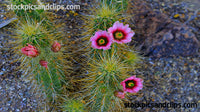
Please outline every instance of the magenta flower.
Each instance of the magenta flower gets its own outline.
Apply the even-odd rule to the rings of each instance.
[[[112,43],[112,39],[109,35],[108,32],[104,31],[97,31],[93,37],[92,36],[90,40],[92,43],[92,47],[95,49],[104,49],[105,50],[110,49],[110,47]]]
[[[39,55],[39,53],[37,49],[33,46],[27,43],[28,46],[23,47],[21,50],[22,53],[29,57],[35,57]]]
[[[44,67],[47,68],[47,66],[48,62],[44,60],[40,60],[39,64]]]
[[[121,84],[123,87],[123,89],[125,92],[136,93],[143,88],[143,83],[142,85],[143,81],[143,80],[139,78],[136,78],[136,76],[131,76],[133,77],[130,77],[121,82]]]
[[[121,90],[119,91],[115,91],[114,94],[115,96],[122,99],[125,98],[125,92]]]
[[[57,52],[60,51],[61,47],[60,43],[59,43],[56,41],[55,40],[51,48],[51,49],[53,52]]]
[[[127,23],[124,27],[123,23],[121,23],[118,21],[114,23],[113,27],[110,27],[108,30],[108,31],[114,42],[116,42],[120,44],[122,43],[126,43],[131,42],[132,39],[131,39],[135,33],[131,30],[131,27],[130,29],[128,24]]]

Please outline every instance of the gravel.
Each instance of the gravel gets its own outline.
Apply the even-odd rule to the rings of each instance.
[[[138,93],[130,97],[130,102],[134,102],[147,103],[145,102],[154,103],[162,103],[167,102],[182,103],[197,103],[199,107],[195,108],[174,108],[176,109],[170,108],[142,108],[144,109],[138,108],[133,108],[133,110],[138,111],[190,111],[197,112],[200,108],[200,88],[199,84],[200,80],[200,57],[196,58],[189,58],[191,57],[184,58],[180,57],[178,58],[166,58],[156,59],[148,58],[144,58],[144,62],[141,63],[141,68],[137,69],[136,73],[138,77],[142,78],[144,81],[144,88]]]
[[[38,101],[36,97],[37,97],[36,95],[30,92],[31,88],[29,87],[31,87],[30,83],[23,81],[23,79],[17,79],[13,77],[9,77],[9,79],[0,79],[1,84],[0,85],[0,111],[2,112],[6,112],[10,111],[19,112],[21,111],[28,112],[32,111],[37,110],[38,106]]]

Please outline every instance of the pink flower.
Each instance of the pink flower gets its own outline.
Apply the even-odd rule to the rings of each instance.
[[[55,40],[51,48],[51,49],[53,52],[57,52],[60,51],[61,47],[61,45],[56,41]]]
[[[131,30],[131,27],[130,29],[128,24],[127,23],[124,27],[123,23],[121,23],[118,21],[114,23],[113,27],[110,27],[108,30],[108,31],[110,35],[113,39],[113,41],[119,43],[119,44],[124,43],[132,42],[130,41],[133,39],[131,39],[135,33]]]
[[[23,47],[21,50],[21,52],[29,57],[35,57],[39,55],[39,53],[35,47],[27,43],[28,46]]]
[[[115,96],[122,99],[125,98],[125,92],[121,90],[119,91],[115,91],[114,94]]]
[[[121,82],[121,84],[123,87],[123,89],[125,92],[136,93],[143,88],[143,83],[142,85],[143,81],[143,80],[139,78],[136,78],[136,76],[131,76],[133,77],[130,77]]]
[[[108,32],[104,31],[97,31],[93,37],[92,36],[90,40],[92,43],[92,47],[96,49],[104,49],[105,50],[110,49],[110,47],[112,43],[112,39],[109,35]]]
[[[44,67],[47,68],[47,66],[48,62],[44,60],[40,60],[39,64]]]

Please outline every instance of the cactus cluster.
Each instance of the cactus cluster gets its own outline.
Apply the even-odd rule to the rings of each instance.
[[[27,10],[14,11],[19,20],[14,28],[15,35],[13,35],[13,42],[9,43],[14,46],[12,50],[15,52],[16,61],[22,62],[21,63],[17,70],[22,71],[23,77],[32,82],[33,86],[36,86],[37,91],[41,91],[43,93],[46,100],[45,104],[50,107],[45,111],[50,111],[83,112],[88,110],[92,112],[101,111],[119,111],[123,110],[123,100],[126,100],[126,96],[128,93],[137,93],[142,87],[142,80],[133,76],[131,78],[132,73],[135,69],[137,63],[140,59],[139,54],[131,47],[127,45],[132,39],[134,33],[129,26],[119,22],[126,18],[122,13],[129,1],[125,0],[120,1],[118,0],[100,0],[100,6],[96,9],[92,9],[92,15],[83,17],[85,22],[82,28],[85,29],[81,35],[86,38],[79,39],[82,43],[76,46],[80,50],[76,51],[71,51],[73,46],[72,46],[67,38],[65,38],[61,29],[62,25],[54,23],[54,18],[50,17],[51,13],[43,10],[33,10],[35,11]],[[20,4],[41,4],[40,0],[34,0],[30,1],[26,0],[13,0],[10,2],[17,5]],[[77,54],[85,58],[78,64],[83,68],[73,68],[72,66],[76,60],[80,60],[79,56],[76,58]],[[80,72],[75,73],[76,71]]]
[[[127,91],[130,93],[134,93],[139,91],[142,87],[142,80],[140,79],[130,77],[135,69],[137,63],[140,59],[139,55],[133,48],[126,44],[130,42],[132,37],[133,37],[134,33],[127,25],[124,25],[118,21],[124,20],[123,14],[119,11],[117,7],[120,4],[111,4],[106,0],[101,2],[101,5],[95,10],[93,12],[90,16],[83,17],[86,24],[82,27],[85,29],[83,41],[85,41],[84,45],[92,47],[85,49],[88,59],[87,64],[83,64],[87,67],[84,69],[87,73],[83,72],[83,78],[76,81],[82,84],[82,90],[80,91],[81,95],[80,94],[80,99],[85,101],[87,107],[91,112],[100,111],[102,112],[107,111],[120,111],[124,110],[123,105],[123,100],[126,100],[125,96],[128,94],[126,90],[128,88],[133,91]],[[127,85],[124,86],[124,83],[127,83]]]

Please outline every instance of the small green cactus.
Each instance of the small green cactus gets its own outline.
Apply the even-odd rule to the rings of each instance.
[[[41,86],[44,87],[44,91],[45,91],[50,102],[54,100],[55,99],[57,94],[61,94],[62,92],[62,83],[66,83],[64,78],[65,76],[65,69],[69,66],[64,66],[64,58],[63,60],[64,54],[61,52],[65,49],[61,47],[61,51],[57,52],[52,51],[52,46],[57,39],[55,38],[56,36],[57,35],[53,32],[49,31],[39,23],[39,24],[34,23],[27,20],[29,22],[27,23],[23,23],[21,27],[17,27],[16,33],[15,37],[14,35],[15,41],[11,43],[16,45],[13,50],[19,55],[22,56],[16,60],[22,62],[20,66],[19,65],[19,70],[27,71],[22,75],[28,75],[28,77],[32,77],[36,78],[33,80],[37,80],[39,85],[43,85]],[[37,56],[33,57],[29,57],[26,55],[22,55],[22,48],[27,47],[27,43],[30,45],[35,47],[38,51],[38,52]],[[43,60],[48,63],[46,67],[39,62]]]
[[[18,11],[14,11],[19,18],[18,24],[16,24],[14,31],[16,35],[12,35],[14,40],[9,43],[13,45],[13,50],[16,54],[16,58],[17,57],[15,61],[21,62],[21,65],[17,69],[23,72],[23,77],[31,82],[38,82],[33,84],[33,86],[38,86],[34,89],[39,89],[36,91],[42,91],[45,93],[46,105],[48,104],[51,107],[57,108],[58,102],[63,102],[59,98],[62,94],[66,93],[64,85],[68,85],[65,78],[65,74],[69,73],[68,69],[69,69],[70,61],[65,61],[66,56],[69,55],[65,52],[67,52],[68,46],[62,46],[62,42],[64,39],[62,33],[56,29],[61,25],[52,26],[54,25],[50,19],[47,19],[49,15],[45,15],[45,12],[37,10],[35,11],[27,11],[22,10]],[[32,1],[22,0],[23,1],[17,0],[13,0],[12,3],[17,4],[21,4],[21,3],[25,5],[30,3],[33,4],[37,4],[36,0]]]
[[[87,112],[84,104],[83,101],[72,99],[64,99],[64,102],[62,106],[61,107],[63,112]]]
[[[87,35],[89,35],[85,37],[87,38],[84,38],[84,40],[89,41],[90,36],[94,34],[96,31],[101,30],[105,30],[112,26],[114,22],[118,20],[122,20],[123,18],[122,16],[121,18],[119,11],[118,13],[116,8],[109,7],[107,4],[105,4],[101,6],[100,5],[98,9],[90,9],[92,10],[92,14],[89,16],[84,16],[81,18],[85,21],[84,22],[83,28],[84,30],[82,34],[83,36]]]
[[[127,61],[122,61],[121,56],[114,51],[108,52],[106,51],[105,50],[101,56],[95,60],[93,57],[93,60],[89,62],[89,68],[87,69],[88,73],[85,77],[85,78],[81,80],[84,86],[84,91],[86,91],[83,99],[86,100],[88,107],[91,112],[100,111],[102,112],[107,111],[121,111],[123,108],[122,104],[122,100],[114,95],[114,92],[123,88],[120,86],[120,82],[124,80],[126,78],[130,76],[129,74],[130,70],[129,65],[125,62]]]
[[[108,6],[112,6],[113,8],[113,6],[119,11],[125,11],[127,8],[128,4],[128,0],[99,0],[103,3],[101,4],[107,4]]]

